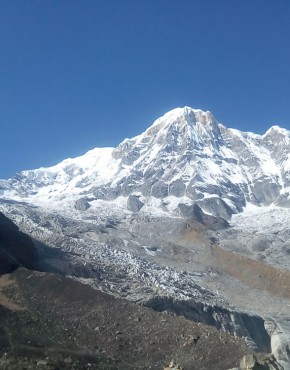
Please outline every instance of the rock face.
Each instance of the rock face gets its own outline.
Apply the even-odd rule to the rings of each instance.
[[[128,197],[127,206],[128,210],[129,210],[134,213],[137,213],[144,205],[144,203],[140,201],[139,197],[135,195],[131,195]]]
[[[85,198],[81,198],[76,201],[74,206],[76,210],[82,211],[86,211],[90,206],[90,205],[87,199]]]
[[[179,206],[178,206],[183,217],[188,218],[188,219],[197,221],[202,224],[206,226],[208,229],[213,230],[217,230],[225,228],[229,226],[228,222],[223,218],[219,216],[213,216],[209,214],[204,213],[204,212],[198,204],[193,204],[195,205],[190,206],[183,204],[179,204]]]
[[[37,262],[37,252],[32,241],[28,236],[21,232],[17,226],[0,212],[0,275],[10,272],[17,268],[17,267],[22,266],[31,269],[36,268]]]

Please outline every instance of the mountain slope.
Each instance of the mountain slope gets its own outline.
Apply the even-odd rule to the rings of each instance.
[[[20,266],[32,269],[37,267],[37,263],[38,259],[37,251],[32,241],[28,236],[21,232],[17,226],[0,212],[0,275],[11,272],[15,269]]]

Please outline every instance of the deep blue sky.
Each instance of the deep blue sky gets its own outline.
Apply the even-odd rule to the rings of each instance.
[[[0,178],[7,178],[22,170],[51,165],[67,157],[77,156],[96,146],[115,146],[126,137],[131,137],[141,132],[162,114],[173,108],[186,105],[210,111],[225,125],[243,130],[261,133],[275,123],[290,129],[290,0],[32,0],[0,0],[0,89],[1,157]]]

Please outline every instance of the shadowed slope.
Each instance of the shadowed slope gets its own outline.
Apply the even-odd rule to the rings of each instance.
[[[22,233],[16,225],[0,212],[0,274],[7,273],[13,271],[16,267],[22,266],[27,268],[32,269],[36,267],[37,257],[37,252],[32,241],[26,234]]]

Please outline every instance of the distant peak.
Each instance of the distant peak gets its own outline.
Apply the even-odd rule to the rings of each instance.
[[[281,128],[281,127],[277,125],[273,125],[273,126],[269,128],[263,136],[265,137],[274,133],[279,133],[283,135],[289,136],[290,135],[290,131],[286,130],[288,129]]]

